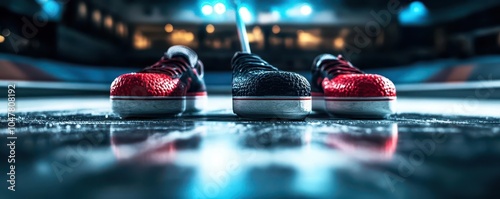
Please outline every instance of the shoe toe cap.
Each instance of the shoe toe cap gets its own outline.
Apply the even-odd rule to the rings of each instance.
[[[115,79],[111,85],[110,92],[110,96],[180,96],[185,95],[186,90],[184,84],[177,78],[173,78],[165,74],[151,73],[129,73],[120,76]]]
[[[396,96],[396,90],[394,84],[388,79],[380,75],[372,74],[349,74],[347,75],[340,75],[330,80],[325,79],[323,82],[323,88],[326,96],[337,97],[389,97]]]
[[[241,83],[233,87],[233,94],[240,96],[310,96],[310,87],[309,83],[306,78],[298,74],[290,72],[278,71],[263,71],[265,72],[256,73],[249,77],[244,80],[240,81]]]

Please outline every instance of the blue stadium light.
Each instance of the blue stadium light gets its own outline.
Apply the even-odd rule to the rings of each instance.
[[[47,14],[49,18],[54,19],[59,18],[59,17],[61,13],[61,5],[57,2],[53,0],[37,0],[37,1],[41,6],[43,11]]]
[[[248,8],[246,7],[240,7],[239,10],[239,12],[242,18],[245,22],[250,22],[252,20],[252,16]]]
[[[226,6],[222,3],[218,3],[214,5],[214,9],[215,13],[220,14],[222,14],[226,12]]]
[[[419,1],[414,1],[416,2],[412,2],[409,7],[410,7],[410,10],[415,13],[424,13],[426,12],[426,8],[424,4],[423,3]]]
[[[309,4],[305,4],[300,7],[300,12],[301,14],[306,16],[311,14],[312,13],[312,9],[310,5]]]
[[[399,15],[399,19],[401,23],[406,24],[420,24],[424,22],[423,18],[424,19],[427,15],[428,11],[426,7],[422,2],[418,1],[414,1],[406,8],[401,11]]]
[[[279,11],[275,10],[274,10],[271,12],[273,16],[277,16],[279,18],[281,15]]]
[[[275,10],[274,10],[271,12],[273,20],[278,21],[281,19],[281,13],[279,11]]]
[[[202,6],[201,10],[204,15],[209,15],[213,13],[213,7],[209,5],[206,5]]]

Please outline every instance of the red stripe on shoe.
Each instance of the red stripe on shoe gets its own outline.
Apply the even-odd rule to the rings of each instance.
[[[311,97],[286,97],[282,98],[272,97],[267,98],[265,97],[242,97],[244,98],[238,97],[233,97],[233,100],[298,100],[303,101],[312,100]]]
[[[351,98],[345,97],[346,98],[338,97],[333,98],[329,97],[325,97],[325,101],[393,101],[397,99],[396,97],[358,97],[360,98],[352,97]]]
[[[113,100],[183,100],[186,98],[182,96],[111,96],[110,99]]]

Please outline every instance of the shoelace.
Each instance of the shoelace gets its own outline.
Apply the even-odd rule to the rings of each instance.
[[[319,70],[324,71],[329,75],[327,76],[333,77],[337,76],[341,74],[363,74],[363,72],[359,69],[353,66],[344,58],[340,55],[337,58],[337,60],[333,59],[329,59],[323,60],[323,62]]]
[[[160,60],[154,64],[143,69],[141,72],[146,73],[162,73],[167,74],[173,77],[177,77],[181,76],[184,72],[188,70],[189,66],[189,63],[181,59],[177,59],[175,58],[171,59],[167,59],[163,57]]]
[[[278,69],[275,67],[271,65],[258,56],[254,54],[241,54],[239,55],[238,55],[232,60],[232,64],[233,70],[237,70],[241,73],[246,73],[257,70],[277,71]]]

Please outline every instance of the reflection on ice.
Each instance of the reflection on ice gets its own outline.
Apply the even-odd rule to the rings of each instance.
[[[126,129],[117,128],[112,125],[110,129],[111,139],[111,146],[114,154],[119,161],[128,161],[146,164],[160,164],[174,162],[176,157],[176,151],[180,149],[183,150],[194,149],[198,148],[201,138],[204,133],[204,127],[195,127],[192,125],[182,131],[165,129],[163,130],[152,130],[133,133]]]
[[[398,128],[397,124],[393,124],[387,127],[375,128],[376,132],[361,132],[339,133],[327,134],[326,143],[332,147],[336,148],[353,157],[365,161],[387,161],[392,159],[396,149],[398,138]]]

